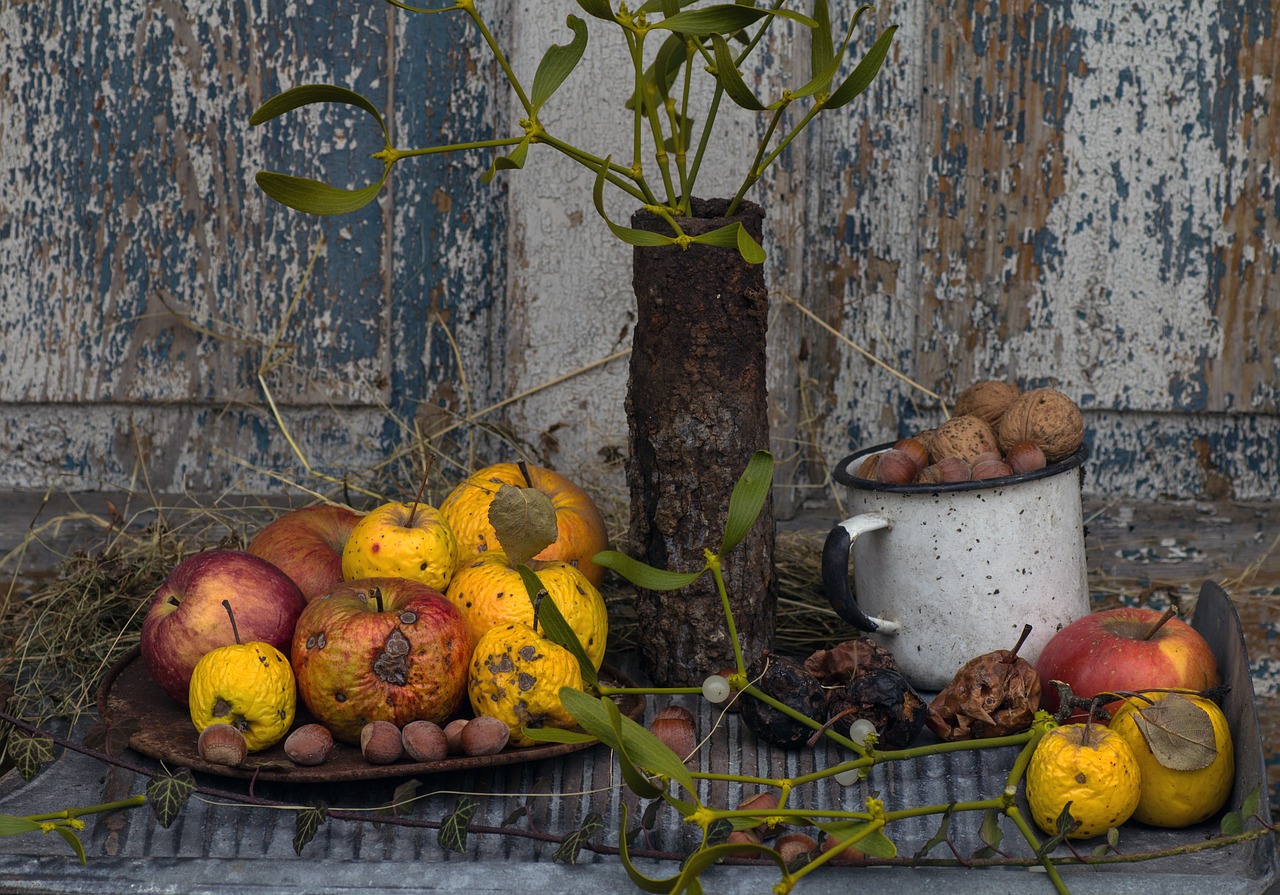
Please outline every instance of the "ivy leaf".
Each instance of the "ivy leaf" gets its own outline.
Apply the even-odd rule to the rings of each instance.
[[[504,554],[512,566],[526,564],[555,541],[559,533],[555,507],[547,495],[536,489],[502,484],[489,505],[488,518]]]
[[[993,852],[997,852],[1003,838],[1003,831],[1000,825],[1001,812],[993,808],[984,812],[983,820],[979,830],[979,837],[986,847]]]
[[[656,568],[614,550],[605,550],[593,556],[592,563],[613,570],[635,586],[652,591],[672,591],[688,586],[698,579],[706,571],[705,567],[694,573],[679,573]]]
[[[568,834],[553,855],[553,861],[574,865],[582,849],[589,842],[590,838],[600,831],[603,827],[603,818],[597,813],[591,812],[584,819],[580,828],[572,833]]]
[[[729,836],[735,829],[735,824],[727,818],[718,818],[708,825],[704,842],[707,847],[727,842]],[[753,819],[743,819],[751,822],[751,826],[755,826],[757,822]]]
[[[84,745],[91,749],[97,750],[118,758],[129,745],[130,738],[141,729],[141,724],[133,716],[113,720],[109,723],[96,722],[84,736]]]
[[[1133,719],[1160,765],[1173,770],[1190,771],[1208,767],[1218,755],[1212,719],[1206,711],[1184,696],[1177,694],[1170,694],[1163,700],[1135,711]]]
[[[416,798],[418,791],[421,787],[421,781],[414,779],[410,779],[396,787],[389,803],[379,808],[376,814],[383,816],[399,816],[400,809],[409,804]]]
[[[532,115],[536,116],[541,107],[563,83],[581,60],[588,41],[588,32],[583,20],[570,14],[565,22],[573,32],[574,36],[571,42],[564,46],[553,44],[548,48],[537,68],[532,85],[531,94]]]
[[[157,820],[163,828],[168,828],[176,818],[196,788],[195,780],[190,770],[186,768],[180,768],[176,772],[158,775],[152,778],[146,789],[147,800]]]
[[[884,30],[872,47],[846,79],[830,95],[823,105],[824,109],[835,109],[846,105],[868,88],[881,68],[898,26],[893,24]]]
[[[438,843],[441,848],[458,853],[465,853],[466,849],[467,831],[468,826],[478,807],[478,803],[469,796],[462,795],[457,798],[454,811],[445,817],[438,832]]]
[[[722,557],[740,543],[754,524],[769,495],[773,477],[773,455],[765,450],[757,450],[750,459],[746,468],[736,483],[730,498],[725,532],[719,553]]]
[[[295,854],[300,856],[304,847],[313,839],[321,826],[327,819],[327,807],[321,803],[317,805],[298,810],[295,822],[295,834],[293,840],[293,847]]]
[[[529,810],[526,804],[518,807],[514,810],[501,822],[500,827],[504,828],[512,825],[529,814]]]
[[[53,761],[56,757],[52,738],[46,734],[38,732],[30,733],[11,727],[7,739],[6,754],[14,764],[23,780],[29,782],[38,774],[44,764]]]

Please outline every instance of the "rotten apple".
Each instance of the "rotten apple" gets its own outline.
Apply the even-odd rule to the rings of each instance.
[[[298,620],[292,643],[292,661],[299,693],[309,711],[341,741],[357,745],[363,726],[374,720],[388,721],[401,728],[414,720],[429,720],[441,725],[465,700],[472,644],[459,611],[437,591],[421,582],[387,577],[346,581],[309,603]]]

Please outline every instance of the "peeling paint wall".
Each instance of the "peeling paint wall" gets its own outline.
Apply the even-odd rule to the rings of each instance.
[[[491,59],[460,15],[413,16],[382,4],[241,0],[205,9],[155,1],[93,8],[9,0],[0,9],[0,488],[95,487],[149,468],[156,490],[276,487],[298,464],[265,400],[269,394],[312,464],[338,475],[376,463],[412,429],[449,432],[446,455],[480,463],[510,442],[601,487],[618,487],[626,430],[622,409],[632,310],[629,249],[613,240],[591,206],[591,176],[544,147],[535,147],[525,168],[481,184],[487,153],[403,161],[376,205],[344,218],[310,219],[266,201],[252,179],[264,167],[360,187],[379,175],[377,125],[357,108],[304,109],[252,130],[247,117],[265,97],[302,82],[352,85],[385,109],[400,148],[510,135],[519,117]],[[768,210],[768,279],[776,293],[771,351],[775,444],[798,502],[823,490],[828,467],[850,451],[936,423],[951,397],[973,379],[997,376],[1060,388],[1085,406],[1093,452],[1086,487],[1100,495],[1273,498],[1280,464],[1280,204],[1276,187],[1280,113],[1275,108],[1280,11],[1250,0],[1111,2],[1107,0],[889,0],[872,15],[901,29],[879,80],[847,109],[820,117],[751,194]],[[620,99],[628,89],[611,33],[594,28],[587,58],[546,110],[546,122],[600,153],[630,153]],[[515,68],[528,79],[547,45],[569,41],[562,13],[538,19],[543,3],[510,0],[486,5]],[[803,80],[808,48],[790,26],[766,42],[759,67],[745,72],[763,97]],[[726,122],[731,150],[716,155],[702,193],[733,191],[765,120],[739,111]],[[631,209],[612,196],[608,213],[624,223]],[[474,414],[501,434],[461,422]],[[856,4],[832,2],[838,19]]]

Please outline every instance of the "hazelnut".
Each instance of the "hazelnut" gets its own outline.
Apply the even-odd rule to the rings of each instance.
[[[971,467],[975,467],[984,462],[991,461],[1004,462],[1004,457],[997,451],[985,451],[975,457],[971,463]]]
[[[1042,450],[1048,463],[1058,462],[1073,454],[1083,441],[1084,427],[1082,414],[1073,400],[1061,392],[1050,388],[1038,388],[1024,393],[1009,407],[1000,423],[998,435],[1000,448],[1007,453],[1014,445],[1029,440]]]
[[[1021,390],[1014,384],[1001,380],[984,380],[972,384],[957,396],[953,409],[955,415],[971,415],[981,419],[994,429],[1009,406],[1020,396]]]
[[[987,460],[974,464],[971,474],[972,480],[986,480],[1006,477],[1013,474],[1013,470],[1003,460]]]
[[[448,755],[448,741],[443,729],[437,724],[428,720],[415,720],[406,725],[401,731],[401,736],[404,752],[416,762],[431,762],[443,760]]]
[[[936,465],[930,465],[920,470],[914,481],[917,484],[942,484],[944,481],[941,469]]]
[[[403,753],[403,747],[400,730],[393,722],[382,720],[374,720],[365,724],[361,731],[360,738],[361,751],[366,761],[375,764],[391,764],[400,759]]]
[[[510,736],[510,730],[504,722],[491,716],[480,716],[469,721],[461,730],[460,739],[463,753],[469,756],[491,755],[502,751],[506,746]]]
[[[200,732],[198,740],[198,751],[201,758],[210,763],[233,767],[237,766],[244,761],[248,753],[247,743],[241,731],[228,723],[214,723]]]
[[[779,802],[777,795],[769,791],[761,791],[743,801],[738,806],[738,810],[748,810],[767,814],[777,809]],[[767,825],[762,823],[752,830],[763,833]]]
[[[854,477],[874,481],[878,479],[878,465],[880,457],[879,453],[866,457],[860,465]]]
[[[1014,445],[1010,448],[1005,457],[1005,461],[1014,474],[1023,474],[1033,472],[1043,468],[1047,465],[1047,460],[1042,450],[1032,442],[1024,441]]]
[[[895,449],[889,449],[880,454],[880,458],[878,466],[878,478],[880,482],[905,484],[913,481],[919,468],[916,462],[909,453]]]
[[[784,862],[789,868],[795,866],[798,862],[805,860],[817,850],[818,846],[816,840],[804,833],[787,833],[778,837],[774,842],[774,849],[782,858]]]
[[[952,483],[969,481],[972,477],[969,464],[962,458],[954,456],[949,456],[939,459],[934,465],[938,469],[943,483]]]
[[[288,758],[296,764],[307,766],[318,766],[327,760],[333,749],[334,741],[331,731],[321,724],[309,723],[299,727],[289,734],[284,743],[284,750]]]
[[[743,843],[747,843],[759,845],[763,843],[763,838],[760,832],[755,829],[750,829],[746,830],[735,830],[729,833],[726,842],[732,844]]]
[[[865,853],[853,846],[841,847],[842,841],[839,837],[828,835],[822,843],[822,853],[841,848],[840,852],[828,860],[833,865],[851,864],[865,858]]]
[[[978,417],[961,415],[953,417],[937,428],[930,446],[930,454],[934,461],[947,457],[957,457],[971,464],[978,455],[984,452],[999,450],[995,432],[988,423]]]
[[[929,453],[927,447],[918,437],[908,437],[899,441],[894,445],[894,449],[909,454],[915,462],[917,467],[921,468],[929,464]]]
[[[461,738],[461,734],[463,730],[468,723],[468,719],[462,718],[458,718],[447,723],[444,728],[448,752],[451,754],[462,754],[463,750]]]
[[[662,743],[683,760],[687,762],[695,755],[698,747],[694,715],[687,709],[678,705],[669,705],[658,711],[650,724],[649,729]]]

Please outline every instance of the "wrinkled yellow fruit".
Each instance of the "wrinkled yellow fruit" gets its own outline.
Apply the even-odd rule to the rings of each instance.
[[[1179,695],[1204,711],[1210,719],[1216,754],[1206,766],[1192,770],[1179,770],[1164,766],[1152,750],[1135,717],[1143,709],[1153,704],[1139,697],[1129,697],[1113,716],[1109,726],[1126,741],[1135,755],[1141,774],[1141,796],[1132,818],[1146,824],[1168,828],[1181,828],[1204,821],[1219,811],[1225,804],[1231,792],[1235,771],[1233,742],[1226,717],[1214,701],[1186,692]],[[1162,691],[1144,694],[1156,703],[1164,701],[1170,694]]]
[[[384,577],[398,577],[421,582],[438,591],[446,589],[458,559],[458,545],[450,526],[438,510],[424,503],[410,504],[392,502],[378,507],[364,516],[351,532],[342,553],[342,571],[344,580]]]
[[[192,673],[189,689],[189,712],[198,732],[215,723],[229,724],[242,732],[249,752],[261,751],[284,738],[294,720],[296,704],[295,678],[288,657],[267,642],[255,642],[229,645],[212,650],[198,661]]]
[[[1032,817],[1041,830],[1052,836],[1058,833],[1058,818],[1068,803],[1071,816],[1080,825],[1066,836],[1072,839],[1090,838],[1122,824],[1132,816],[1139,800],[1141,780],[1138,762],[1125,740],[1106,726],[1094,723],[1069,725],[1053,728],[1045,734],[1032,755],[1026,775],[1026,793]]]
[[[474,558],[456,571],[444,594],[462,613],[473,642],[478,642],[492,627],[519,622],[532,627],[534,620],[533,604],[519,572],[510,566],[504,553],[490,550]],[[605,652],[608,630],[607,608],[602,596],[581,571],[569,562],[534,563],[534,570],[556,607],[574,632],[594,667],[599,669]]]
[[[536,741],[524,735],[525,728],[550,727],[568,729],[578,725],[559,699],[559,690],[565,686],[580,690],[584,687],[576,658],[569,651],[538,634],[527,624],[514,623],[490,629],[475,646],[469,671],[468,694],[475,714],[494,717],[506,724],[511,734],[510,743],[519,746],[533,745]]]

